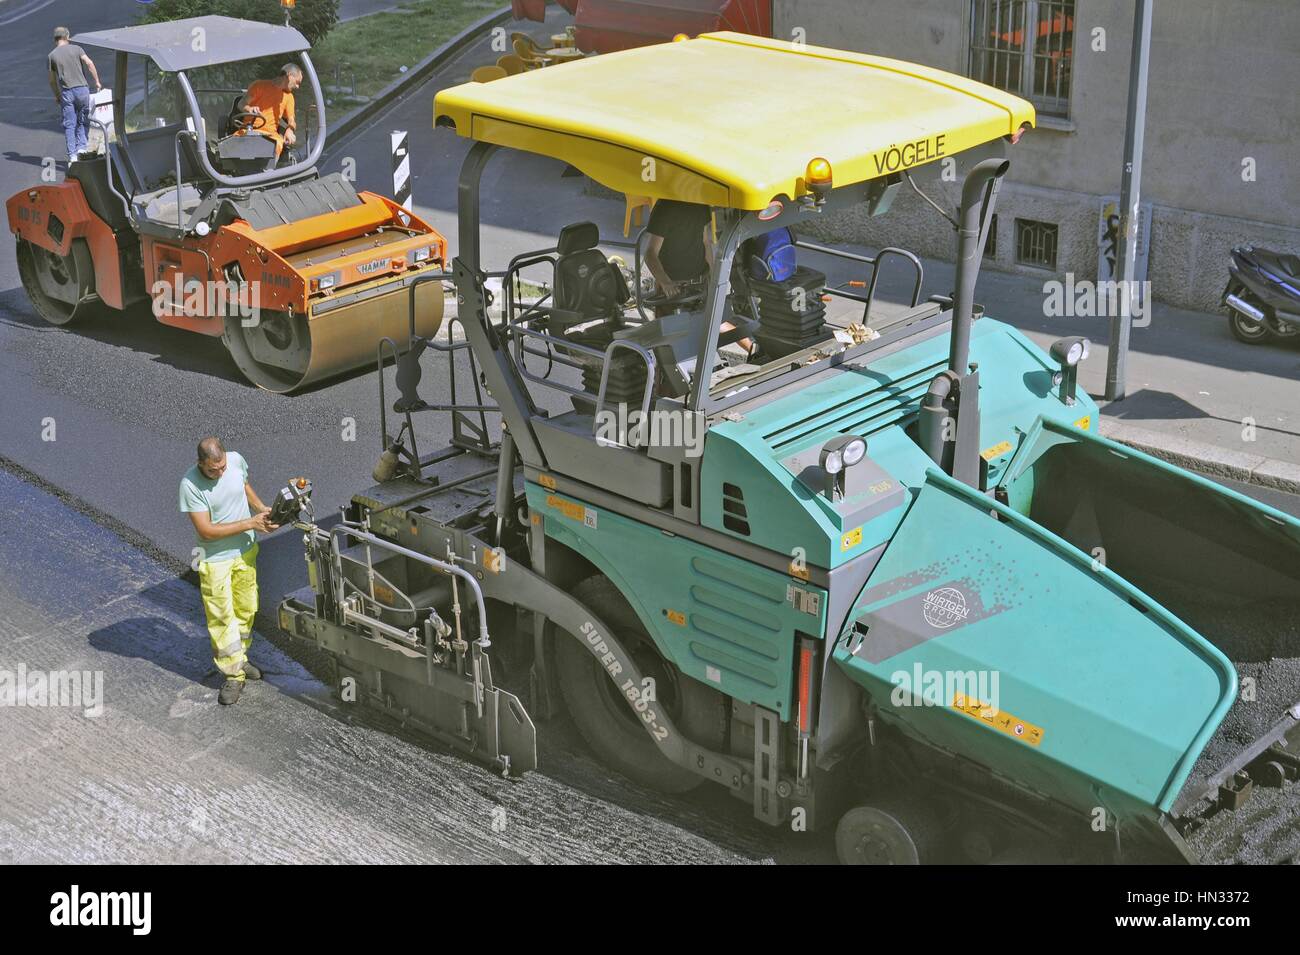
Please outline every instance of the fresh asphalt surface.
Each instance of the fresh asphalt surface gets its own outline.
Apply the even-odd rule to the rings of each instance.
[[[197,593],[181,575],[193,545],[188,523],[176,510],[176,488],[199,436],[216,432],[250,461],[254,484],[264,498],[289,476],[307,472],[315,482],[318,513],[326,513],[366,484],[381,442],[375,375],[359,373],[289,398],[260,392],[241,381],[219,342],[159,326],[145,309],[64,331],[39,321],[20,289],[11,247],[0,250],[0,455],[18,468],[0,475],[0,668],[104,670],[107,710],[96,719],[60,709],[0,709],[0,736],[19,769],[0,782],[0,858],[73,861],[252,860],[801,860],[829,858],[827,839],[772,832],[752,822],[745,807],[719,792],[666,801],[645,796],[594,764],[563,721],[541,726],[543,770],[518,783],[505,783],[462,759],[348,719],[299,663],[262,643],[268,679],[231,710],[218,711]],[[136,0],[61,0],[54,4],[0,2],[0,193],[7,196],[38,181],[41,156],[60,154],[62,136],[44,80],[44,57],[57,22],[81,31],[125,24],[136,14]],[[388,130],[410,130],[416,206],[454,243],[455,177],[466,143],[431,126],[431,95],[494,56],[481,47],[470,52],[326,153],[326,172],[354,158],[360,187],[389,191]],[[622,205],[594,197],[552,161],[510,156],[493,162],[484,178],[484,251],[495,264],[517,251],[551,245],[560,225],[590,217],[607,237],[622,232]],[[300,547],[289,530],[264,541],[260,566],[264,610],[304,583]],[[1214,413],[1230,421],[1242,407],[1262,408],[1261,423],[1287,414],[1268,385],[1295,375],[1295,350],[1263,355],[1264,378],[1255,398],[1231,399]],[[205,812],[232,790],[240,795],[241,824],[259,836],[247,850]],[[1167,385],[1191,373],[1153,357],[1151,381],[1192,407],[1198,402],[1195,385]],[[1239,345],[1203,333],[1204,341],[1167,343],[1169,355],[1197,358]],[[446,433],[444,422],[427,415],[419,421],[422,449],[434,448]],[[421,388],[429,402],[446,401],[445,380],[430,369]],[[985,289],[1010,296],[1025,285],[1016,277],[988,275]],[[925,292],[947,291],[951,272],[938,265]],[[1037,328],[1037,319],[1024,322],[1040,341],[1071,332]],[[1268,503],[1299,513],[1295,499],[1267,494]],[[505,806],[505,830],[493,830],[495,806]],[[1227,360],[1222,380],[1239,373]]]

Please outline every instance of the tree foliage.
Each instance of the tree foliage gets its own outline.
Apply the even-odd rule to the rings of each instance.
[[[139,22],[144,23],[160,22],[209,15],[219,15],[277,24],[285,23],[285,12],[276,0],[154,0],[147,5],[143,5]],[[338,20],[339,0],[297,0],[296,7],[290,11],[289,23],[300,31],[312,46],[318,45]]]

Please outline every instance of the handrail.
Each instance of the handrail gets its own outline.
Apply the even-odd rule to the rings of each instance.
[[[619,348],[626,348],[639,354],[646,363],[647,375],[642,398],[641,414],[643,421],[648,413],[650,400],[654,387],[657,365],[653,354],[637,342],[617,339],[612,341],[605,351],[601,378],[593,420],[593,430],[599,426],[599,420],[604,408],[608,379],[614,353]]]
[[[551,379],[549,365],[545,375],[538,375],[527,368],[525,356],[532,355],[548,359],[551,363],[582,370],[590,364],[569,356],[575,354],[586,355],[601,362],[601,385],[597,397],[597,408],[602,408],[609,374],[610,359],[619,346],[629,348],[642,355],[650,372],[642,404],[643,415],[648,410],[656,365],[654,357],[637,343],[619,340],[602,350],[531,327],[532,319],[545,317],[546,301],[553,301],[558,253],[558,245],[519,253],[511,258],[503,274],[503,300],[501,329],[507,340],[507,347],[520,376],[524,379],[571,396],[590,397],[590,392]],[[524,269],[542,264],[551,264],[551,290],[519,312],[515,287]],[[640,282],[640,235],[636,241],[602,240],[595,246],[634,251],[636,270],[634,279],[637,310],[643,322],[650,321],[641,305]],[[528,339],[544,343],[546,350],[528,347]]]
[[[176,183],[177,223],[177,228],[183,232],[185,228],[182,210],[182,172],[180,156],[180,140],[185,130],[178,130],[174,137],[174,151],[176,167],[175,172]]]
[[[871,274],[865,295],[859,295],[836,288],[828,288],[824,291],[828,294],[864,303],[862,324],[869,324],[869,314],[874,298],[881,262],[887,255],[895,255],[905,259],[913,265],[916,273],[910,308],[918,305],[924,274],[924,268],[919,258],[908,250],[896,247],[885,247],[878,250],[875,256],[866,256],[797,239],[793,243],[796,247],[831,256],[871,265]]]
[[[386,342],[392,350],[395,366],[399,357],[396,343],[389,336],[382,336],[377,345],[377,371],[379,387],[381,429],[381,453],[387,452],[388,448],[387,410],[384,377],[384,357],[383,350]]]
[[[122,202],[125,216],[130,220],[134,221],[130,204],[125,196],[115,186],[113,180],[113,174],[117,167],[117,160],[112,151],[107,128],[104,124],[91,118],[90,123],[91,127],[97,127],[104,133],[104,146],[106,162],[106,177],[110,191]]]

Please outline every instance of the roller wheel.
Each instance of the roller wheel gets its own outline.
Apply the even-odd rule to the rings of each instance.
[[[302,383],[309,369],[311,357],[311,338],[306,316],[279,311],[263,310],[255,317],[245,319],[233,314],[225,318],[223,340],[241,373],[255,386],[277,393],[287,393]]]
[[[1229,315],[1229,324],[1231,332],[1238,340],[1248,344],[1259,344],[1266,343],[1274,337],[1272,332],[1265,323],[1257,321],[1247,317],[1236,310],[1230,308]]]
[[[559,634],[556,643],[556,671],[561,693],[578,731],[604,763],[640,785],[660,792],[681,793],[695,788],[706,780],[662,755],[638,716],[594,655],[569,634]],[[611,581],[601,575],[584,580],[573,591],[573,596],[598,614],[632,655],[643,676],[654,678],[658,705],[664,709],[679,731],[695,742],[710,749],[721,749],[726,741],[728,709],[726,697],[718,691],[684,675],[660,655],[637,616]]]
[[[1280,761],[1268,761],[1257,770],[1257,778],[1261,785],[1272,788],[1282,788],[1287,780],[1286,768]]]
[[[925,805],[907,803],[898,799],[878,804],[860,806],[847,811],[837,826],[835,837],[837,855],[841,863],[856,865],[915,865],[934,862],[942,827],[935,814]]]
[[[89,317],[98,303],[95,294],[93,263],[87,246],[81,240],[74,240],[71,255],[61,256],[20,238],[17,242],[16,255],[21,283],[40,317],[48,323],[59,326],[69,325]]]

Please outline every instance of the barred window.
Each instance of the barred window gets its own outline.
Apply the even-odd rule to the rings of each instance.
[[[1074,0],[973,0],[970,76],[974,79],[1019,95],[1032,102],[1040,114],[1068,118],[1069,107],[1075,4]]]
[[[1017,218],[1014,223],[1015,229],[1016,263],[1056,270],[1058,229],[1057,224]]]

